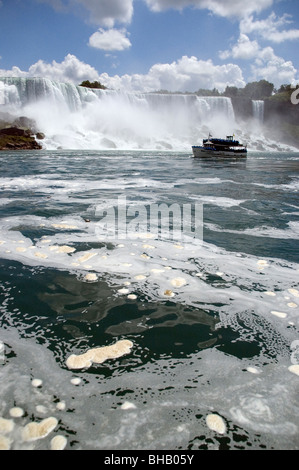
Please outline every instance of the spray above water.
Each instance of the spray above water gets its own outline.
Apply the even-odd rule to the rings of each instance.
[[[16,116],[25,115],[35,120],[39,131],[43,132],[46,137],[42,142],[43,147],[50,150],[63,149],[91,149],[95,150],[110,149],[136,150],[141,149],[190,151],[190,146],[199,144],[210,132],[219,138],[234,133],[247,144],[261,135],[260,129],[263,119],[263,102],[253,102],[253,118],[251,124],[252,130],[248,133],[248,122],[242,131],[242,124],[236,121],[231,99],[227,97],[204,97],[190,94],[126,93],[109,90],[91,89],[67,83],[56,82],[42,78],[25,79],[21,78],[0,78],[0,103],[5,111]]]

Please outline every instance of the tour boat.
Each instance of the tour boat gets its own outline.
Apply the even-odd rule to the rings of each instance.
[[[240,144],[240,142],[234,139],[234,136],[227,136],[226,139],[213,138],[210,134],[208,139],[203,139],[203,146],[192,146],[193,156],[196,157],[229,157],[246,158],[247,154],[247,146]]]

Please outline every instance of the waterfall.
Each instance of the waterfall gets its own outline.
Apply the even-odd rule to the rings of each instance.
[[[255,121],[259,124],[263,124],[264,120],[264,101],[260,100],[253,100],[252,102],[253,112],[253,116]]]
[[[47,136],[43,144],[50,148],[96,149],[109,148],[138,149],[190,149],[190,145],[198,143],[210,131],[220,137],[232,132],[235,121],[234,111],[230,98],[198,96],[194,94],[126,93],[117,91],[85,88],[68,83],[62,83],[43,78],[16,78],[6,77],[0,79],[0,104],[2,110],[18,116],[23,115],[35,120],[39,129]]]
[[[12,107],[23,107],[27,105],[41,101],[48,101],[57,105],[57,106],[66,105],[70,111],[77,111],[82,107],[83,103],[93,99],[94,95],[91,90],[83,87],[78,87],[70,83],[61,83],[42,78],[12,78],[0,78],[0,84],[2,81],[3,85],[0,89],[0,103],[8,105]]]

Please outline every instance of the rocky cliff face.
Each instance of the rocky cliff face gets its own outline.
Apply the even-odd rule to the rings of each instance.
[[[277,138],[290,145],[293,145],[299,149],[299,105],[292,104],[291,100],[281,101],[273,99],[265,100],[265,124],[269,133],[274,132]]]
[[[293,105],[289,97],[280,100],[279,97],[272,97],[264,100],[264,114],[263,131],[268,138],[299,148],[299,105]],[[237,120],[245,121],[253,117],[252,100],[244,97],[233,97],[231,98],[235,114]]]
[[[25,117],[20,117],[16,119],[12,118],[9,114],[5,113],[0,116],[0,150],[39,150],[43,147],[38,143],[36,139],[42,139],[44,136],[36,131],[36,126],[34,121]]]

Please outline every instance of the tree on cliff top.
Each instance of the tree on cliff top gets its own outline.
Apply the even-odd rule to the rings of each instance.
[[[258,82],[252,82],[247,84],[244,89],[244,94],[254,100],[262,100],[271,96],[274,90],[274,85],[266,80],[261,80]]]
[[[248,98],[252,100],[263,100],[272,96],[274,89],[274,85],[266,80],[259,80],[261,81],[247,83],[244,88],[239,88],[232,86],[227,86],[223,96],[233,97],[237,97]]]
[[[84,80],[79,86],[90,88],[97,89],[106,89],[106,87],[99,82],[97,81],[91,82],[88,80]]]

